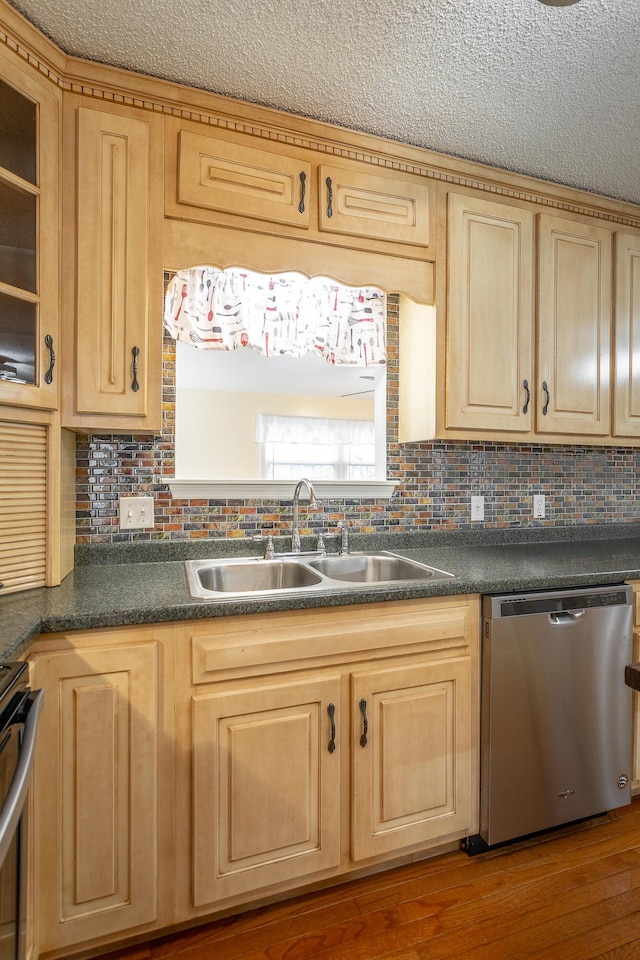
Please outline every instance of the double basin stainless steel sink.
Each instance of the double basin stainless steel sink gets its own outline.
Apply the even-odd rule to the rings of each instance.
[[[358,587],[363,585],[388,584],[417,581],[451,579],[454,575],[428,565],[385,551],[326,556],[315,554],[303,554],[287,555],[270,560],[259,558],[243,558],[185,561],[188,586],[191,597],[195,599],[226,599],[277,596],[286,593],[310,593],[333,587]]]

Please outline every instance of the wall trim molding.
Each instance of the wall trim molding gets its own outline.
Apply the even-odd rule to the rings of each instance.
[[[637,217],[591,206],[586,203],[574,202],[543,193],[485,181],[479,176],[464,175],[396,156],[386,156],[343,144],[323,140],[319,137],[305,136],[256,122],[248,122],[240,118],[230,118],[214,111],[195,110],[158,99],[129,96],[100,87],[64,81],[64,89],[97,99],[140,108],[220,129],[323,154],[327,156],[356,161],[389,170],[398,171],[455,186],[467,188],[522,202],[527,202],[548,208],[634,228],[640,227],[640,212]],[[487,168],[487,175],[528,176],[497,168]],[[549,186],[561,190],[565,188],[562,184],[549,181]],[[608,198],[593,194],[604,204]],[[538,181],[542,192],[545,181]],[[403,144],[398,142],[397,146],[400,151]],[[460,158],[451,157],[452,163]],[[580,188],[565,187],[572,191]],[[622,203],[612,198],[612,203]],[[447,162],[443,155],[441,163]],[[420,148],[410,147],[414,151]]]
[[[170,478],[162,481],[168,484],[173,498],[181,500],[206,499],[222,500],[231,499],[249,500],[253,499],[266,500],[292,500],[295,482],[289,481],[259,480],[218,480]],[[390,499],[399,482],[395,480],[351,481],[331,481],[313,480],[313,486],[318,496],[322,501],[352,499]],[[306,490],[305,497],[301,498],[301,502],[306,502]]]

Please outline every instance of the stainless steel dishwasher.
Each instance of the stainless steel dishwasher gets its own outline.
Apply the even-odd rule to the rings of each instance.
[[[624,683],[625,666],[632,658],[632,587],[618,585],[483,597],[482,649],[480,834],[465,843],[470,855],[492,846],[601,813],[630,802],[631,750],[631,691]]]

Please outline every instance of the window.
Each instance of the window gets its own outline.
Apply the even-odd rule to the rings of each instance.
[[[256,441],[260,447],[260,470],[262,479],[277,480],[295,480],[302,476],[309,476],[319,480],[372,480],[376,479],[375,460],[375,429],[373,420],[348,420],[287,416],[259,415],[257,419]]]

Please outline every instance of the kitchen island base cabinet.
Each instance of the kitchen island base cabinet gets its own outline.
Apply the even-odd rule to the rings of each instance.
[[[90,942],[109,942],[123,931],[153,923],[157,917],[157,692],[158,648],[154,641],[139,641],[133,646],[81,647],[33,655],[32,664],[34,684],[45,689],[45,704],[37,751],[34,797],[36,935],[40,954],[65,955],[70,947],[80,948]]]

